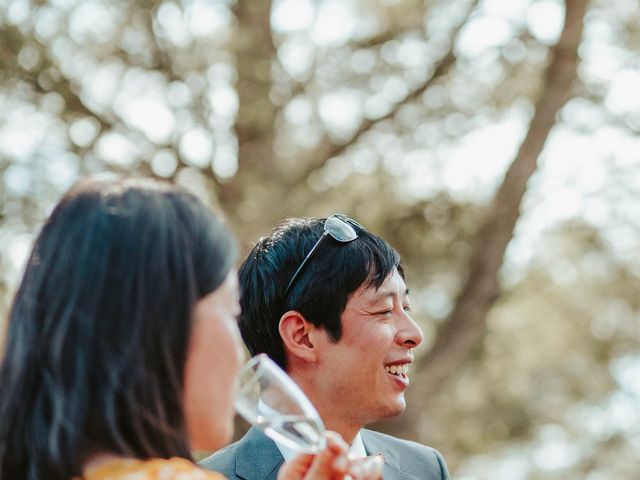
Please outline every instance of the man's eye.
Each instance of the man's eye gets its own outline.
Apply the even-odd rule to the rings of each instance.
[[[405,305],[403,308],[405,312],[410,312],[411,310],[411,306],[409,305]]]

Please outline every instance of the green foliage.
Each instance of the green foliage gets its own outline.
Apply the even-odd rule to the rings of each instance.
[[[391,242],[404,257],[415,316],[427,333],[423,356],[454,307],[474,254],[472,247],[496,189],[544,89],[549,47],[556,40],[543,28],[562,16],[557,1],[477,2],[462,0],[345,0],[321,24],[327,2],[297,2],[311,9],[309,25],[290,27],[306,13],[277,12],[282,2],[231,1],[0,1],[0,311],[6,312],[31,238],[61,193],[81,175],[106,171],[158,176],[188,187],[227,215],[244,250],[283,217],[347,213]],[[472,356],[445,386],[419,420],[424,439],[444,452],[458,479],[636,478],[639,453],[639,386],[628,378],[640,351],[637,193],[636,160],[613,148],[624,143],[633,151],[639,123],[636,109],[616,99],[614,78],[631,78],[638,47],[640,5],[634,0],[594,0],[588,12],[575,100],[562,111],[555,137],[577,130],[587,137],[609,136],[596,145],[612,160],[594,174],[579,200],[583,207],[562,218],[540,208],[566,162],[589,151],[554,153],[552,141],[541,158],[543,169],[531,184],[535,194],[522,206],[523,224],[538,212],[540,237],[529,260],[509,251],[505,260],[505,283]],[[544,448],[566,453],[564,464]],[[516,244],[532,232],[516,231]],[[566,177],[580,178],[582,164]],[[561,196],[553,209],[566,207]],[[489,138],[491,126],[501,131]]]

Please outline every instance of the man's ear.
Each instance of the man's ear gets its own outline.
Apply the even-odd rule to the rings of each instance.
[[[291,310],[284,313],[281,318],[279,324],[279,332],[284,344],[286,350],[288,354],[298,358],[303,361],[308,362],[316,362],[317,352],[313,342],[313,333],[316,327],[310,322],[299,312]]]

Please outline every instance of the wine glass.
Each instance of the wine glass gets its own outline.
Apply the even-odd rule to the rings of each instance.
[[[245,420],[263,430],[266,435],[281,444],[299,453],[316,453],[325,447],[324,426],[316,410],[308,398],[293,380],[272,360],[265,354],[259,354],[248,361],[238,372],[238,387],[235,403],[236,410]]]

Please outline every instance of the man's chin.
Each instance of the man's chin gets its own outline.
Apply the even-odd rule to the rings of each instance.
[[[381,416],[378,420],[383,420],[389,418],[395,417],[403,413],[406,408],[406,403],[403,398],[399,400],[390,405],[389,404],[385,410],[384,415],[385,416]]]
[[[397,408],[395,410],[390,416],[392,417],[397,416],[403,413],[404,412],[406,408],[406,405],[403,401],[403,404]]]
[[[376,424],[378,422],[384,422],[398,416],[404,412],[405,408],[405,402],[400,403],[402,404],[390,405],[385,406],[385,408],[378,410],[377,415],[371,417],[368,421],[364,422],[364,425]]]

